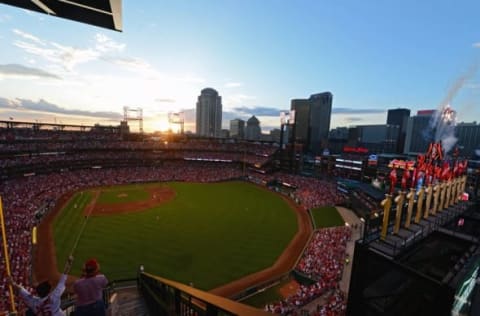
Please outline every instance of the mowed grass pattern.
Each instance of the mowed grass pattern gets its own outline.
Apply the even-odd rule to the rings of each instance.
[[[185,283],[193,282],[196,287],[207,290],[224,284],[272,265],[291,240],[297,231],[297,222],[295,213],[284,200],[273,193],[244,182],[213,183],[215,184],[173,183],[168,184],[177,192],[174,199],[164,204],[139,213],[91,217],[88,221],[74,254],[76,258],[72,273],[80,274],[81,265],[88,257],[95,257],[100,261],[102,270],[110,280],[134,277],[140,264],[144,265],[147,272]],[[78,208],[79,199],[91,198],[91,193],[76,194],[57,219],[54,228],[58,264],[61,268],[72,247],[83,222],[83,208]],[[126,189],[118,186],[119,192]],[[77,209],[74,208],[74,201],[77,201]]]

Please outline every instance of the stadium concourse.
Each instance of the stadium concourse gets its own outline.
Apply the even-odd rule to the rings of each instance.
[[[339,204],[343,199],[337,194],[335,184],[327,181],[283,173],[261,174],[244,168],[268,165],[278,148],[270,144],[232,143],[213,140],[190,140],[179,142],[137,141],[122,141],[114,135],[63,132],[18,130],[13,137],[11,131],[0,130],[0,157],[1,175],[0,194],[3,199],[10,263],[13,278],[31,290],[35,280],[32,270],[32,228],[40,223],[44,215],[50,211],[64,194],[81,189],[101,186],[143,182],[162,181],[211,182],[244,178],[259,183],[266,183],[273,180],[288,182],[297,188],[291,195],[305,210],[313,207]],[[343,265],[339,263],[345,254],[345,242],[351,232],[343,228],[330,231],[317,231],[306,251],[298,269],[317,277],[317,296],[330,291],[328,306],[340,306],[346,299],[338,287],[338,281]],[[9,292],[6,283],[6,273],[5,260],[0,261],[0,313],[9,311]],[[311,265],[317,260],[327,266],[327,271],[317,264]],[[302,305],[315,298],[311,295]],[[25,308],[17,301],[20,310]],[[321,277],[326,271],[328,278]],[[290,302],[296,298],[287,298]],[[325,247],[332,250],[324,251]]]

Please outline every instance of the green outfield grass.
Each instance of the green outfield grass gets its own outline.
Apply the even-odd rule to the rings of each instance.
[[[313,209],[312,208],[311,213],[315,227],[316,229],[329,227],[340,226],[346,225],[342,217],[339,213],[336,208],[331,206],[326,207],[322,207]]]
[[[87,220],[83,217],[83,209],[93,197],[91,191],[75,194],[55,220],[54,233],[58,266],[62,267],[75,242],[76,237],[85,220],[87,224],[74,253],[75,259],[72,274],[80,274],[82,264],[88,257],[96,257],[101,264],[102,270],[110,280],[134,277],[139,266],[144,265],[147,272],[185,283],[193,282],[195,287],[203,289],[211,289],[272,265],[294,236],[297,230],[297,222],[295,213],[286,202],[273,193],[244,182],[229,182],[210,184],[182,183],[168,183],[177,193],[174,199],[162,205],[137,213],[92,217]],[[112,202],[119,193],[130,190],[133,186],[120,186],[116,188],[108,188]],[[136,190],[142,189],[137,185]]]

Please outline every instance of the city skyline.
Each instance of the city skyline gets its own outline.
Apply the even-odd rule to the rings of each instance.
[[[0,55],[0,119],[92,124],[97,122],[115,124],[122,120],[122,106],[143,107],[146,131],[166,129],[168,112],[184,111],[186,115],[186,130],[194,131],[194,109],[197,96],[203,88],[212,87],[222,95],[224,104],[222,127],[227,128],[231,119],[239,118],[245,120],[254,115],[261,121],[264,131],[280,126],[280,111],[289,110],[290,100],[329,90],[334,96],[331,127],[386,123],[387,109],[410,108],[413,114],[422,109],[434,109],[447,100],[458,113],[458,120],[468,122],[480,120],[480,82],[477,70],[480,50],[480,37],[476,15],[480,5],[470,0],[461,6],[445,2],[417,3],[412,1],[384,4],[374,3],[322,4],[312,1],[290,2],[251,1],[223,3],[204,2],[200,4],[181,2],[159,4],[139,1],[134,4],[124,1],[124,33],[116,32],[23,10],[0,4],[0,40],[2,44]],[[198,19],[207,10],[211,19]]]

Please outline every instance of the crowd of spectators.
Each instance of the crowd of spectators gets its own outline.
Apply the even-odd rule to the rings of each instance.
[[[121,140],[122,136],[118,129],[108,129],[87,130],[87,128],[83,131],[79,128],[78,130],[64,129],[54,127],[46,128],[41,128],[31,127],[29,128],[18,125],[13,128],[0,127],[0,141],[16,142],[17,141],[42,141],[59,140],[68,141],[93,140],[91,139],[108,141],[117,140]]]
[[[58,138],[36,139],[26,139],[15,141],[3,141],[0,136],[0,152],[5,153],[28,153],[51,152],[80,151],[105,149],[114,150],[187,150],[202,151],[247,153],[259,156],[271,156],[279,147],[269,143],[245,142],[237,142],[232,140],[214,139],[216,140],[195,139],[195,138],[178,141],[163,141],[155,139],[147,139],[134,141],[130,140],[122,140],[117,137],[106,139],[99,137],[86,138],[82,137],[72,139]]]
[[[346,314],[346,296],[344,292],[338,289],[337,289],[328,294],[326,298],[326,303],[322,305],[317,305],[317,310],[309,315],[311,316],[342,316]]]
[[[335,205],[339,204],[343,201],[343,197],[337,192],[336,183],[315,178],[299,176],[300,175],[282,174],[280,176],[283,182],[294,185],[297,188],[295,192],[295,197],[299,199],[304,208],[311,209],[320,206],[331,205]]]
[[[46,154],[26,154],[14,156],[0,157],[0,168],[8,168],[22,166],[32,166],[36,165],[41,166],[46,166],[52,164],[63,163],[63,162],[67,163],[87,161],[95,161],[108,159],[109,160],[117,160],[140,159],[150,158],[152,159],[157,157],[157,155],[134,151],[125,151],[121,152],[109,151],[99,151],[95,152],[65,153],[66,152]]]
[[[317,230],[314,234],[297,265],[296,270],[306,275],[311,279],[316,280],[333,280],[341,278],[343,264],[345,257],[346,246],[347,242],[351,237],[351,229],[348,227],[338,227],[336,228]]]
[[[15,174],[15,168],[24,172],[33,172],[40,171],[43,167],[59,165],[59,167],[68,166],[68,164],[81,165],[97,164],[102,161],[110,162],[147,161],[152,162],[163,160],[173,160],[225,161],[240,162],[254,166],[262,166],[271,160],[277,148],[269,144],[242,143],[238,144],[232,143],[221,143],[213,141],[195,141],[173,142],[145,141],[122,141],[112,140],[108,142],[94,139],[89,141],[83,140],[68,142],[50,141],[45,143],[31,142],[24,143],[20,142],[0,142],[0,167],[6,175]]]
[[[311,209],[323,206],[331,206],[340,204],[344,201],[344,197],[337,191],[336,183],[311,177],[304,177],[304,176],[288,174],[283,172],[278,172],[270,174],[262,174],[255,172],[250,172],[249,175],[255,182],[265,184],[274,181],[280,185],[285,184],[294,189],[290,193],[292,198],[298,202],[305,209]]]
[[[291,316],[342,316],[346,315],[346,301],[347,299],[345,293],[341,290],[337,288],[329,291],[324,295],[323,303],[318,303],[314,310],[309,310],[304,308],[300,308],[294,307],[286,302],[280,302],[276,304],[270,304],[265,307],[265,310],[272,313]]]
[[[297,315],[298,310],[305,305],[322,296],[326,295],[326,304],[319,305],[316,312],[312,315],[343,315],[346,305],[345,296],[339,288],[339,282],[342,276],[346,253],[346,242],[351,239],[351,227],[336,227],[334,228],[328,228],[315,231],[313,236],[296,266],[295,270],[310,278],[314,283],[310,285],[300,285],[296,293],[278,302],[265,305],[265,310],[273,313],[285,315]]]

